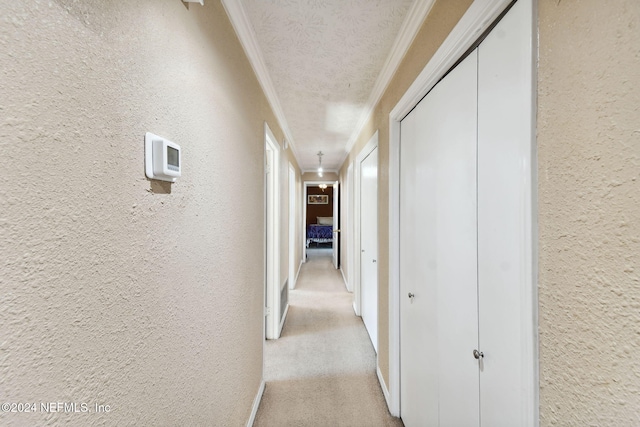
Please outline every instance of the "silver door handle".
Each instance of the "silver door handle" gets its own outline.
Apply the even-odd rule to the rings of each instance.
[[[372,262],[375,263],[378,261],[374,259],[373,258]]]
[[[483,352],[480,352],[476,349],[473,350],[473,355],[476,360],[482,359],[484,356]]]
[[[412,299],[415,297],[415,294],[414,294],[410,292],[409,291],[408,296],[411,300]]]

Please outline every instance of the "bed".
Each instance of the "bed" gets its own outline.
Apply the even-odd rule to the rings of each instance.
[[[326,243],[333,242],[333,217],[318,217],[318,224],[311,224],[307,226],[307,236],[306,243],[307,249],[311,243],[313,242],[318,243]]]

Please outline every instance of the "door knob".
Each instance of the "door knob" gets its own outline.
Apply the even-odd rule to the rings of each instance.
[[[415,294],[414,294],[410,292],[409,291],[408,296],[411,300],[412,299],[415,297]]]
[[[378,261],[374,259],[373,258],[372,262],[375,263]]]
[[[479,352],[479,351],[475,349],[474,348],[473,353],[474,358],[478,360],[484,357],[484,356],[483,352]]]

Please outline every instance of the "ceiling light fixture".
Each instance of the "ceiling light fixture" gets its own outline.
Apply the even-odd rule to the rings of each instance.
[[[324,154],[320,150],[317,154],[319,162],[318,173],[318,174],[321,178],[323,176],[322,171],[323,173],[322,162],[322,157]]]

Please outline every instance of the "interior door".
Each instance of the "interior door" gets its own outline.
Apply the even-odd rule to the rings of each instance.
[[[531,44],[532,2],[519,0],[479,46],[478,139],[478,276],[480,348],[484,354],[483,367],[481,374],[481,422],[483,426],[507,427],[532,425],[534,419],[534,398],[530,391],[535,389],[533,358],[529,360],[522,354],[534,354],[532,299],[527,297],[527,290],[531,288],[531,235],[526,232],[531,229],[531,187],[532,83]]]
[[[479,425],[479,369],[472,352],[478,347],[477,254],[476,141],[477,123],[477,54],[475,50],[428,94],[401,123],[400,240],[401,382],[401,417],[407,427],[430,426],[461,426],[470,427]]]
[[[339,190],[339,184],[333,184],[333,245],[332,243],[333,251],[333,264],[336,269],[340,268],[339,263],[340,234],[341,235],[340,227]]]
[[[360,224],[361,230],[360,235],[361,247],[360,262],[360,282],[361,316],[369,335],[374,348],[377,354],[378,308],[378,271],[377,267],[378,245],[378,205],[377,201],[378,187],[378,151],[375,147],[369,155],[362,160],[360,170]]]

